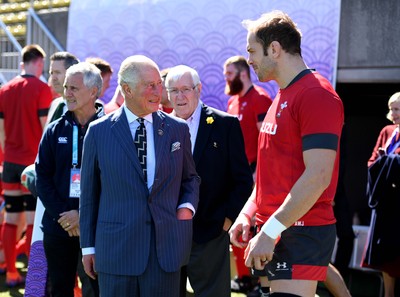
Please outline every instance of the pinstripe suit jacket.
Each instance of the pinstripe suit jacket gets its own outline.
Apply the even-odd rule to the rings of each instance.
[[[200,181],[196,172],[191,152],[190,136],[187,124],[160,111],[153,113],[154,142],[156,163],[154,183],[150,191],[144,181],[143,175],[124,110],[121,108],[114,113],[91,124],[85,138],[81,174],[80,220],[81,247],[95,247],[96,255],[95,269],[99,272],[122,275],[141,275],[145,270],[148,262],[152,224],[154,224],[158,260],[162,269],[168,272],[178,271],[189,259],[192,236],[192,220],[182,221],[176,219],[176,210],[178,205],[189,202],[197,209]],[[180,149],[171,152],[172,143],[180,142]]]

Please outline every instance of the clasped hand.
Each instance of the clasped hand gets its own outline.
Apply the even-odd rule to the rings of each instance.
[[[250,231],[251,223],[248,217],[244,214],[240,214],[231,228],[229,232],[230,236],[230,240],[232,244],[240,248],[246,248],[244,255],[245,261],[245,266],[252,267],[258,270],[262,270],[268,262],[272,260],[273,252],[275,245],[275,240],[266,235],[264,232],[259,232],[255,237],[250,240],[251,235]]]
[[[264,232],[259,232],[255,237],[250,240],[244,254],[245,262],[245,266],[252,267],[258,270],[262,270],[268,262],[272,260],[273,255],[273,251],[275,247],[275,240],[266,235]]]
[[[68,232],[69,237],[76,236],[80,236],[79,225],[79,214],[77,210],[72,210],[61,213],[58,222],[65,231]]]

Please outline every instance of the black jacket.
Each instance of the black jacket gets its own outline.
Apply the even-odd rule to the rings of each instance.
[[[69,198],[70,177],[72,165],[72,134],[74,122],[73,113],[68,111],[59,119],[49,124],[42,137],[39,147],[38,155],[35,163],[36,175],[36,188],[39,198],[45,207],[45,211],[42,220],[42,228],[43,232],[68,237],[68,233],[64,230],[57,221],[60,217],[60,213],[74,209],[79,210],[79,198]],[[83,144],[83,140],[88,127],[89,123],[103,116],[104,112],[102,106],[96,105],[97,109],[96,113],[88,123],[82,128],[78,123],[78,163],[77,168],[81,167],[81,161]]]
[[[400,236],[397,236],[396,232],[398,224],[398,215],[400,211],[400,155],[394,154],[385,155],[377,159],[368,169],[368,176],[367,193],[369,200],[369,205],[373,210],[370,227],[371,227],[368,245],[364,259],[363,266],[371,267],[379,269],[382,264],[391,262],[399,255],[400,247]]]
[[[205,243],[219,236],[223,229],[225,217],[234,222],[237,216],[250,195],[252,190],[253,182],[252,174],[245,153],[243,137],[239,121],[237,118],[226,113],[207,106],[203,105],[201,111],[199,127],[193,152],[193,156],[196,166],[196,170],[201,179],[199,205],[194,218],[193,228],[194,226],[193,237],[195,242],[200,244]]]

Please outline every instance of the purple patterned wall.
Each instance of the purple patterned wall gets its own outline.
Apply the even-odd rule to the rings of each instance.
[[[121,62],[128,56],[136,54],[144,54],[156,61],[161,69],[179,64],[185,64],[197,69],[203,84],[202,100],[210,105],[225,110],[228,97],[223,92],[225,84],[221,66],[228,57],[240,54],[246,56],[246,31],[241,24],[242,19],[257,18],[261,13],[276,9],[280,9],[288,13],[299,26],[303,34],[303,55],[309,66],[315,68],[333,82],[335,76],[340,10],[340,0],[287,0],[283,1],[229,0],[202,0],[192,1],[186,0],[120,1],[102,0],[86,0],[84,1],[72,1],[69,15],[68,50],[75,54],[81,59],[91,56],[100,56],[111,63],[115,72],[112,79],[111,86],[105,96],[105,102],[111,98],[117,83],[117,73]],[[263,85],[274,97],[277,86],[273,83],[264,83]],[[257,80],[254,74],[252,79]]]

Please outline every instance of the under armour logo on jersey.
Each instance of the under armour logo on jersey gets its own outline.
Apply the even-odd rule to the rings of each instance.
[[[276,266],[277,264],[277,269],[283,269],[281,270],[287,269],[287,263],[285,262],[277,262]]]
[[[58,139],[58,143],[63,143],[64,144],[68,143],[68,137],[59,137]]]

